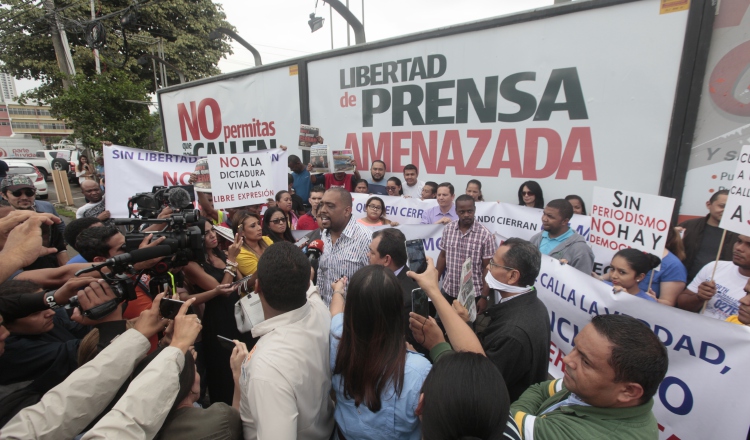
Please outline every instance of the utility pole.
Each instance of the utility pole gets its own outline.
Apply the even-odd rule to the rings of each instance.
[[[101,68],[99,54],[98,49],[93,49],[93,54],[95,61],[95,65],[97,74],[101,74]],[[94,0],[90,0],[91,16],[92,21],[96,19],[95,9],[95,5]]]
[[[44,5],[48,15],[51,15],[51,28],[52,40],[59,68],[65,77],[63,80],[63,85],[64,89],[68,89],[72,83],[70,79],[75,73],[75,68],[69,48],[66,34],[64,28],[61,24],[55,10],[54,0],[44,0]]]

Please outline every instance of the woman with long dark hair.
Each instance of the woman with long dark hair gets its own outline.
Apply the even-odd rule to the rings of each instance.
[[[519,188],[518,197],[519,205],[524,206],[543,209],[545,207],[543,194],[541,186],[535,181],[525,181]]]
[[[612,259],[611,264],[612,270],[610,274],[610,281],[604,281],[614,286],[614,292],[626,292],[640,298],[656,302],[657,300],[653,293],[644,291],[639,287],[639,283],[645,279],[647,273],[656,267],[661,263],[661,259],[651,254],[645,253],[639,250],[631,248],[627,248],[617,252]]]
[[[292,243],[295,243],[291,230],[288,226],[288,219],[287,215],[283,209],[279,207],[273,207],[267,209],[264,215],[262,229],[264,236],[270,238],[273,243],[281,241],[288,241]]]
[[[386,207],[383,201],[380,197],[370,197],[365,204],[365,217],[358,219],[357,222],[365,226],[380,226],[385,225],[394,226],[398,226],[400,223],[391,221],[386,218]]]
[[[392,271],[383,266],[371,265],[363,268],[355,273],[348,285],[348,293],[342,289],[346,282],[345,277],[333,284],[334,293],[331,302],[331,366],[333,375],[332,382],[336,397],[335,417],[340,434],[347,438],[394,439],[418,439],[420,435],[420,423],[415,413],[422,384],[431,367],[430,362],[418,353],[407,350],[405,336],[405,322],[403,318],[403,294],[399,283]]]
[[[263,253],[273,242],[270,237],[263,236],[263,230],[259,215],[248,211],[239,211],[233,219],[234,227],[234,234],[242,236],[242,248],[237,258],[239,274],[243,277],[254,274],[257,270],[257,265],[259,260]]]
[[[480,181],[476,179],[471,179],[467,184],[465,193],[471,196],[475,201],[475,202],[484,201],[482,193],[482,185]]]
[[[87,156],[81,155],[79,159],[78,163],[76,167],[76,176],[78,179],[80,185],[86,180],[93,180],[95,172],[93,166],[89,162]]]
[[[276,207],[280,208],[285,214],[287,218],[287,229],[291,231],[296,229],[298,218],[297,214],[294,212],[293,205],[292,195],[287,191],[283,190],[278,192],[277,192],[275,197],[276,203]]]
[[[387,180],[386,190],[389,196],[403,196],[402,184],[401,180],[397,177],[392,177]]]
[[[575,214],[583,215],[587,215],[586,207],[584,201],[580,196],[576,195],[569,195],[564,198],[572,204],[573,210]]]
[[[217,335],[240,340],[252,345],[252,338],[251,334],[241,335],[234,321],[234,305],[239,299],[238,291],[225,288],[237,278],[237,258],[240,253],[244,238],[239,233],[225,255],[218,245],[218,238],[211,221],[206,218],[199,218],[205,225],[204,247],[205,251],[205,259],[197,262],[191,261],[183,270],[186,278],[196,291],[203,292],[190,296],[195,299],[194,305],[205,304],[202,321],[201,360],[205,360],[205,383],[209,390],[209,395],[212,403],[221,402],[231,405],[232,401],[234,384],[231,378],[231,370],[229,362],[230,353],[219,345]]]

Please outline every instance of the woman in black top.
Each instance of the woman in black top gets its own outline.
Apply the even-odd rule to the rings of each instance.
[[[240,298],[236,290],[225,295],[217,286],[232,283],[236,277],[236,259],[242,245],[242,237],[238,235],[226,254],[219,249],[217,236],[210,221],[203,219],[205,223],[205,234],[204,241],[206,260],[198,262],[190,262],[184,269],[185,276],[197,290],[206,292],[190,296],[197,299],[192,305],[205,304],[202,322],[202,341],[206,364],[206,379],[211,403],[222,402],[232,405],[234,385],[229,364],[230,352],[219,345],[217,335],[245,342],[249,346],[254,345],[251,333],[242,334],[238,331],[234,317],[234,305]]]
[[[264,215],[262,228],[264,236],[268,236],[274,243],[281,241],[288,241],[292,243],[295,243],[291,230],[288,226],[289,222],[287,215],[280,207],[273,207],[267,209]]]

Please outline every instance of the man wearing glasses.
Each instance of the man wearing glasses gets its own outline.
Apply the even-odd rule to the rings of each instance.
[[[0,185],[0,191],[3,197],[14,210],[31,210],[41,213],[50,213],[60,218],[52,203],[35,200],[36,190],[31,179],[23,175],[9,175],[3,179]],[[65,223],[61,220],[59,224],[51,226],[49,230],[43,229],[44,247],[57,247],[58,253],[40,257],[32,264],[24,268],[24,270],[59,267],[65,265],[69,259],[64,238]]]

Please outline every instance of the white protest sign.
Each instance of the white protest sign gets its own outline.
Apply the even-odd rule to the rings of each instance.
[[[629,191],[595,187],[591,212],[592,216],[589,243],[615,251],[626,248],[635,248],[662,258],[666,242],[674,205],[674,199]]]
[[[743,235],[750,235],[750,145],[743,146],[738,159],[733,180],[719,227]]]
[[[660,439],[739,439],[747,436],[750,406],[746,398],[750,390],[745,367],[750,361],[750,327],[725,322],[644,300],[625,293],[613,294],[610,286],[549,257],[543,255],[541,270],[535,285],[539,297],[545,304],[550,315],[551,339],[549,373],[559,379],[563,374],[563,357],[572,350],[574,337],[598,314],[626,314],[637,318],[650,327],[668,349],[669,369],[654,398],[654,412],[660,427]]]
[[[151,192],[154,186],[189,185],[190,174],[194,171],[196,163],[201,157],[164,153],[113,145],[103,148],[103,156],[107,173],[105,205],[112,218],[128,218],[127,204],[129,199],[138,193]]]
[[[284,157],[287,152],[273,149],[241,154],[214,154],[207,156],[211,181],[211,189],[215,208],[228,208],[263,203],[269,198],[273,199],[276,193],[287,188],[286,165]]]

